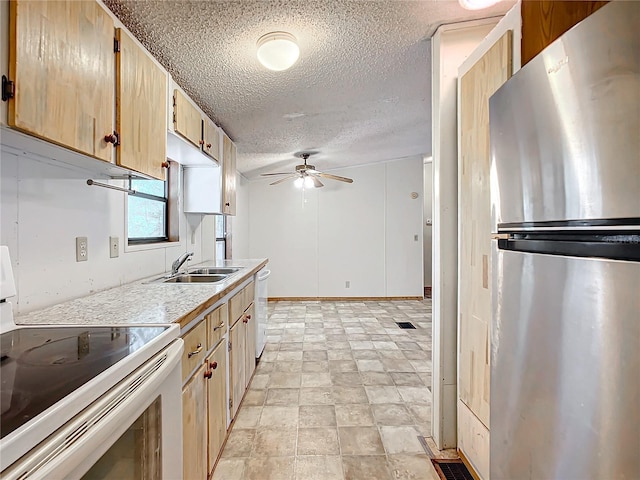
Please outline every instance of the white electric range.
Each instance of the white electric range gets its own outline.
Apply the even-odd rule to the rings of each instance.
[[[183,348],[178,325],[66,326],[15,326],[10,299],[16,293],[7,246],[0,249],[0,407],[0,476],[4,479],[51,478],[116,478],[173,479],[182,476],[181,356]]]

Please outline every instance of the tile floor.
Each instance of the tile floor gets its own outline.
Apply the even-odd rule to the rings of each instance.
[[[401,480],[434,480],[438,477],[416,436],[430,436],[431,396],[431,300],[420,301],[340,302],[277,302],[270,304],[266,346],[214,475],[214,480]],[[416,326],[416,330],[402,330],[395,321],[410,321]]]

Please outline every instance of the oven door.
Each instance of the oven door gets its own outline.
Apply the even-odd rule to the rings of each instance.
[[[147,480],[180,478],[182,474],[182,417],[180,361],[184,342],[178,338],[172,344],[118,384],[106,394],[83,411],[49,438],[2,473],[2,479],[45,479],[58,478],[87,480],[112,478],[143,479]]]

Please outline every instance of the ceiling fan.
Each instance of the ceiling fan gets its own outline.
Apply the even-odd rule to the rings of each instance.
[[[297,154],[295,155],[303,160],[304,164],[296,165],[295,169],[295,173],[272,173],[262,174],[262,176],[267,176],[286,175],[286,177],[280,179],[270,184],[271,185],[275,185],[291,179],[295,179],[294,185],[300,188],[319,188],[325,186],[318,177],[326,179],[335,180],[347,183],[353,183],[353,180],[349,178],[321,172],[316,170],[314,165],[308,165],[307,162],[312,153],[303,153]]]

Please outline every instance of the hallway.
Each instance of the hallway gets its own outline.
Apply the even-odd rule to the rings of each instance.
[[[431,300],[422,301],[306,302],[281,301],[270,304],[266,346],[213,477],[217,480],[361,480],[433,480],[438,478],[417,436],[431,436]],[[395,322],[411,322],[416,329],[401,329]]]

